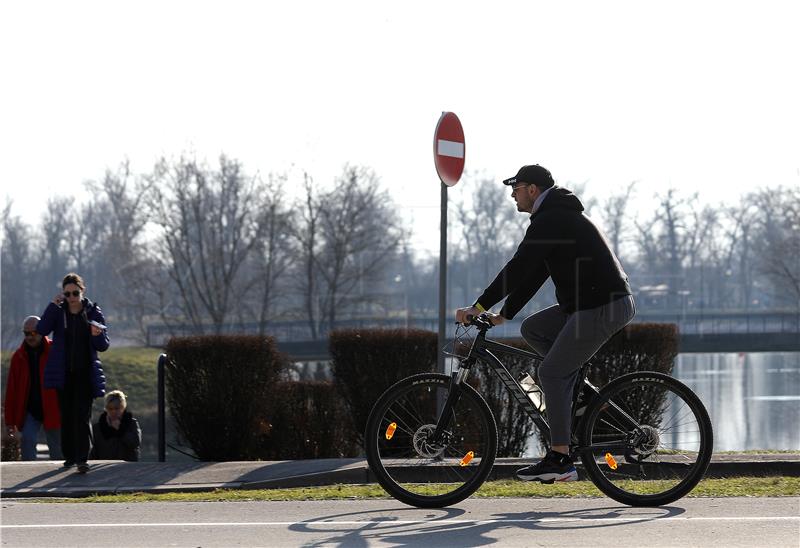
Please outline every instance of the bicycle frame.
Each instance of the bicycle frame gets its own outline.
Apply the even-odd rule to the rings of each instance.
[[[550,438],[550,427],[542,414],[533,404],[525,391],[496,355],[497,353],[525,358],[542,362],[543,357],[534,352],[520,349],[486,338],[486,327],[478,330],[467,357],[461,360],[458,369],[452,373],[450,387],[447,398],[442,406],[432,440],[438,440],[448,426],[445,417],[449,417],[452,409],[458,401],[460,394],[459,386],[466,378],[471,368],[479,359],[486,363],[500,379],[516,402],[523,408],[546,439]],[[598,388],[591,384],[586,377],[591,363],[587,362],[580,368],[573,392],[573,403],[577,401],[580,392],[585,386],[595,395],[599,392]],[[576,424],[576,410],[573,404],[571,423],[573,426],[572,441],[570,445],[570,453],[578,453],[591,447],[580,447],[576,435],[579,430],[581,417]],[[635,429],[639,431],[637,422],[613,402],[608,403],[633,424]]]
[[[486,363],[501,380],[510,394],[532,419],[544,436],[549,437],[550,429],[545,419],[539,411],[530,400],[524,390],[513,376],[493,352],[521,357],[540,361],[544,359],[536,353],[520,349],[485,338],[485,330],[479,329],[471,347],[468,356],[460,361],[459,368],[452,373],[450,388],[447,399],[442,407],[436,429],[432,437],[433,440],[439,440],[441,435],[447,427],[446,421],[441,418],[447,417],[460,396],[459,386],[466,378],[471,368],[479,359]]]

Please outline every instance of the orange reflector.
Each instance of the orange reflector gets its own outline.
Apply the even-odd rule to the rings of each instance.
[[[387,427],[385,435],[387,440],[389,440],[392,438],[395,431],[397,427],[397,423],[393,422]]]
[[[468,465],[471,460],[472,460],[474,456],[474,452],[473,451],[469,451],[462,459],[460,462],[460,466],[464,466]]]
[[[606,453],[605,458],[605,460],[608,465],[612,470],[616,470],[618,467],[618,465],[611,453]]]

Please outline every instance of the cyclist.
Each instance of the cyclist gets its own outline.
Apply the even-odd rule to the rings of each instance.
[[[544,358],[538,370],[539,378],[546,400],[548,421],[551,429],[551,447],[540,462],[516,471],[520,479],[547,482],[577,480],[577,473],[569,453],[571,408],[573,389],[579,369],[610,337],[633,319],[635,307],[627,276],[598,227],[583,213],[584,207],[578,198],[568,190],[555,185],[551,173],[540,165],[525,165],[512,177],[502,182],[512,188],[511,197],[515,199],[518,211],[530,213],[530,225],[514,255],[472,306],[456,310],[456,321],[466,323],[468,317],[485,312],[495,326],[513,318],[541,287],[548,277],[552,278],[558,304],[535,313],[522,322],[521,333],[526,342]],[[504,298],[505,302],[498,315],[487,311]]]

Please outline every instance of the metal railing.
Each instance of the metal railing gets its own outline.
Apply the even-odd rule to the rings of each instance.
[[[158,435],[158,462],[165,462],[166,436],[166,417],[165,394],[165,368],[167,356],[163,353],[159,355],[157,366],[157,383]]]

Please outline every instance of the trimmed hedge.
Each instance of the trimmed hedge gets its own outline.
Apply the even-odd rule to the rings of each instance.
[[[301,381],[299,382],[282,382],[276,385],[273,395],[275,406],[269,416],[259,420],[258,431],[260,439],[259,458],[267,460],[306,459],[351,457],[359,455],[359,448],[356,442],[351,417],[331,382]]]
[[[330,335],[330,352],[332,359],[332,369],[335,387],[348,408],[352,418],[356,443],[363,447],[363,435],[369,413],[380,395],[393,384],[408,376],[419,373],[435,371],[438,353],[437,334],[429,331],[416,329],[347,329],[333,331]]]
[[[288,359],[277,351],[272,338],[252,336],[213,336],[174,338],[167,344],[167,400],[179,435],[202,460],[218,460],[329,458],[354,456],[359,453],[368,414],[377,399],[389,386],[410,375],[435,371],[438,350],[437,333],[417,329],[402,330],[363,329],[334,331],[329,338],[334,382],[288,382],[283,377]],[[678,330],[673,324],[635,324],[627,327],[604,345],[594,358],[589,380],[599,387],[627,372],[649,370],[671,373],[678,346]],[[470,379],[487,401],[495,416],[499,435],[498,456],[520,456],[535,427],[518,405],[510,400],[503,383],[479,363]],[[514,377],[533,369],[534,363],[511,356],[499,356]],[[503,341],[518,348],[528,348],[522,338]]]
[[[287,364],[286,357],[278,352],[273,338],[258,336],[198,336],[172,338],[165,347],[168,359],[165,369],[167,401],[179,435],[194,451],[201,460],[212,461],[241,460],[258,458],[260,439],[255,434],[270,410],[275,386]]]

